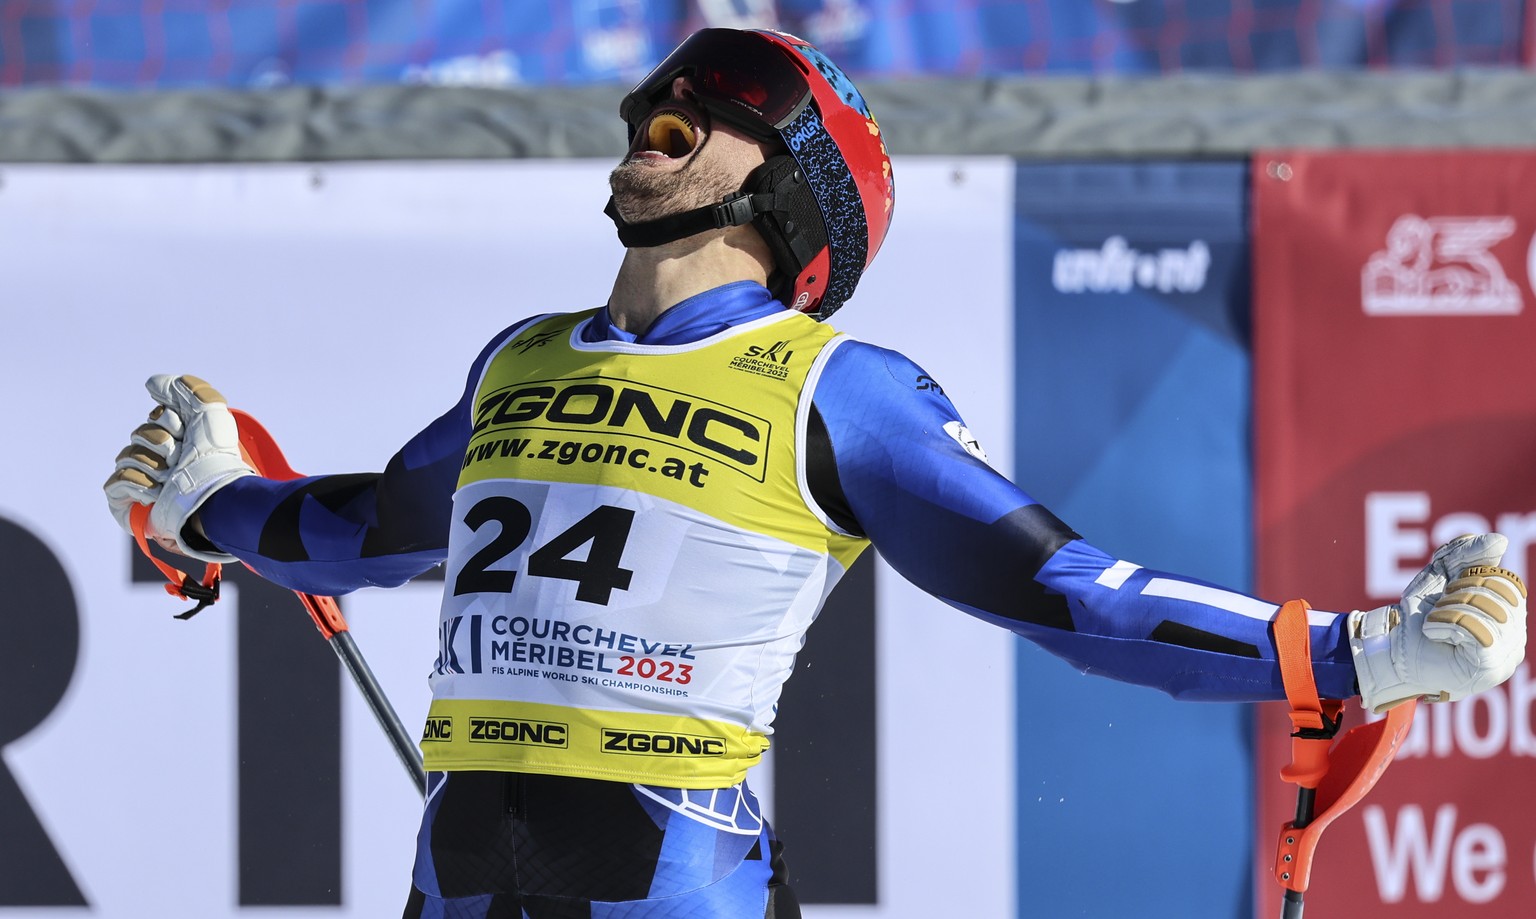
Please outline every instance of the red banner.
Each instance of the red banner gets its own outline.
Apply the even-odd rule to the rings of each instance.
[[[1302,596],[1319,609],[1346,611],[1391,603],[1437,545],[1461,533],[1496,530],[1511,538],[1505,565],[1526,576],[1536,529],[1536,209],[1536,153],[1326,153],[1266,151],[1254,158],[1255,282],[1255,466],[1258,591],[1274,601]],[[1536,737],[1531,718],[1536,681],[1524,666],[1510,685],[1462,703],[1423,706],[1404,746],[1376,789],[1323,835],[1307,895],[1309,913],[1401,918],[1530,917],[1536,898]],[[1294,813],[1295,787],[1281,782],[1278,770],[1289,759],[1289,722],[1278,704],[1262,706],[1258,721],[1257,916],[1278,917],[1282,890],[1271,874],[1278,830]],[[1345,724],[1359,724],[1363,711],[1352,701]]]

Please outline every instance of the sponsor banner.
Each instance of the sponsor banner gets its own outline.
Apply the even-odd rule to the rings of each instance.
[[[1318,608],[1345,611],[1392,602],[1438,544],[1463,533],[1497,529],[1511,538],[1505,565],[1527,576],[1536,525],[1536,372],[1527,356],[1536,335],[1532,261],[1536,230],[1536,155],[1512,153],[1321,154],[1274,151],[1255,158],[1256,505],[1259,591],[1275,601],[1301,595]],[[1511,685],[1457,704],[1423,706],[1406,744],[1376,790],[1330,828],[1322,841],[1308,897],[1332,913],[1398,917],[1526,917],[1535,894],[1536,804],[1520,793],[1532,754],[1530,673],[1524,668]],[[1279,827],[1294,811],[1294,789],[1277,778],[1290,753],[1284,705],[1265,705],[1259,728],[1256,896],[1261,916],[1277,916],[1281,890],[1269,874]],[[1351,703],[1347,723],[1360,724],[1360,707]]]
[[[489,4],[481,0],[290,0],[222,6],[190,3],[167,9],[146,0],[121,0],[117,4],[80,10],[59,2],[36,2],[0,20],[0,85],[73,83],[100,86],[271,86],[287,84],[391,82],[473,85],[552,84],[606,80],[633,83],[693,29],[702,27],[777,28],[805,36],[855,75],[902,77],[918,74],[1070,73],[1292,70],[1301,67],[1513,65],[1520,62],[1519,4],[1486,0],[1442,0],[1432,11],[1411,0],[1380,0],[1372,4],[1331,4],[1324,16],[1298,0],[1267,0],[1260,14],[1238,0],[1204,0],[1196,10],[1172,1],[1085,5],[1079,0],[983,0],[913,7],[870,0],[694,0],[686,3],[645,0],[527,0]]]
[[[383,735],[291,593],[230,565],[223,599],[188,622],[108,514],[99,487],[130,432],[152,405],[141,383],[151,372],[195,372],[265,422],[299,471],[369,471],[460,397],[468,366],[483,345],[517,318],[602,304],[623,253],[602,213],[611,162],[526,162],[128,167],[6,166],[0,224],[0,385],[31,407],[0,459],[0,590],[7,601],[0,665],[0,918],[56,918],[62,905],[111,919],[150,915],[360,917],[398,916],[405,898],[421,804]],[[1012,645],[1009,635],[942,606],[888,572],[853,569],[817,626],[786,693],[773,750],[750,778],[785,838],[808,917],[918,917],[945,901],[967,916],[1008,916],[1014,911]],[[1000,465],[1010,462],[1008,241],[1011,162],[968,160],[896,163],[903,180],[903,221],[837,325],[908,352],[949,388]],[[438,649],[439,580],[342,598],[354,636],[402,717],[428,744],[560,742],[558,719],[475,712],[429,720],[426,681]],[[966,325],[934,330],[935,264],[963,264],[977,279],[966,286]],[[603,741],[634,755],[710,750],[702,731],[648,732],[623,727]],[[768,342],[749,366],[770,371],[788,356]],[[869,684],[861,705],[826,700],[862,680]],[[931,743],[936,724],[964,750]],[[935,850],[911,839],[964,840]]]
[[[1245,589],[1249,581],[1247,169],[1243,163],[1020,165],[1017,179],[1015,257],[1018,483],[1092,543],[1130,561]],[[1244,901],[1250,794],[1246,706],[1178,703],[1152,690],[1081,675],[1033,646],[1020,642],[1018,678],[1020,885],[1030,898],[1025,916],[1136,916],[1149,914],[1148,891],[1157,890],[1152,915],[1227,916]],[[1146,858],[1148,840],[1177,858]],[[1114,865],[1115,884],[1103,884],[1103,865]]]

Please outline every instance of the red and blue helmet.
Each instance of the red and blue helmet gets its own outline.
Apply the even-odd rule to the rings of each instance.
[[[634,133],[657,104],[669,96],[674,79],[687,75],[697,102],[712,116],[761,140],[780,141],[789,154],[772,158],[751,176],[742,192],[757,199],[749,218],[774,252],[776,271],[770,282],[776,296],[792,307],[824,320],[851,296],[862,272],[871,264],[888,231],[894,200],[894,185],[890,161],[877,123],[852,81],[829,59],[806,41],[779,31],[704,29],[691,35],[625,97],[619,111]]]

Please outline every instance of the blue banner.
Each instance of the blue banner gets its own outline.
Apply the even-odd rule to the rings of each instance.
[[[0,5],[0,85],[80,85],[134,87],[261,86],[419,82],[485,85],[536,85],[636,80],[692,30],[707,26],[770,27],[793,32],[813,42],[856,77],[1053,74],[1279,71],[1304,68],[1520,66],[1524,0],[1340,0],[1264,2],[1161,0],[1110,3],[1075,0],[976,0],[956,4],[883,0],[294,0],[234,0],[211,4],[126,0],[85,4],[63,0],[10,0]]]
[[[1251,581],[1249,270],[1245,163],[1166,164],[1019,165],[1015,218],[1016,376],[1016,481],[1097,547],[1130,561],[1247,590]],[[1177,703],[1152,690],[1084,676],[1031,645],[1021,643],[1018,659],[1018,770],[1020,916],[1215,917],[1248,914],[1252,773],[1247,705]]]

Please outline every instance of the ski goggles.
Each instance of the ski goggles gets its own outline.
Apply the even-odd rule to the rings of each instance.
[[[657,105],[672,95],[672,82],[681,75],[689,78],[694,97],[710,114],[762,140],[777,140],[779,131],[791,123],[811,101],[813,93],[804,64],[789,51],[761,33],[728,29],[704,29],[690,36],[628,94],[620,104],[620,114],[634,132]]]

